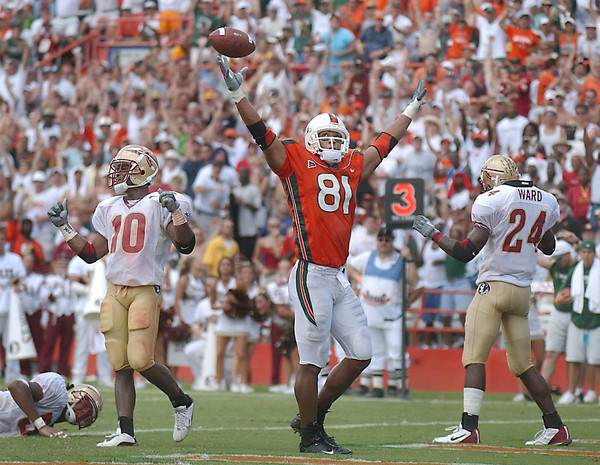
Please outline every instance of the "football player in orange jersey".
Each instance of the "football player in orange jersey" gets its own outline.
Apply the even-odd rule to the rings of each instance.
[[[290,274],[289,293],[295,316],[295,333],[301,363],[296,373],[295,392],[300,414],[292,420],[291,427],[301,435],[300,451],[308,453],[349,454],[350,450],[337,444],[323,429],[324,418],[334,401],[340,397],[368,365],[372,354],[371,342],[365,313],[346,276],[346,260],[348,255],[350,235],[356,206],[356,188],[361,181],[366,180],[403,135],[423,104],[426,90],[421,79],[412,100],[400,117],[374,140],[364,152],[349,149],[350,136],[342,120],[336,114],[324,113],[316,116],[308,124],[305,131],[305,147],[291,139],[279,139],[265,124],[245,95],[241,87],[247,67],[237,73],[230,70],[228,57],[219,56],[217,60],[232,98],[244,123],[263,152],[268,165],[280,179],[287,197],[294,228],[295,249],[298,260]],[[318,393],[317,380],[320,369],[328,362],[330,333],[341,344],[346,356],[329,375],[324,387]]]

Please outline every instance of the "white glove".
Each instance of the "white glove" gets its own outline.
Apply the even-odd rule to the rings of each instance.
[[[425,216],[421,215],[417,215],[413,223],[412,228],[419,232],[422,235],[427,238],[432,239],[435,234],[439,232],[439,231]]]
[[[235,73],[230,69],[229,60],[226,56],[217,56],[217,62],[223,75],[227,87],[234,103],[239,103],[245,96],[245,95],[241,88],[244,77],[248,70],[248,67],[244,67],[237,73]]]
[[[51,206],[47,213],[51,221],[56,227],[60,227],[68,222],[68,218],[67,199],[65,198],[61,204],[61,202],[57,202]]]
[[[424,87],[424,83],[422,79],[419,79],[415,92],[412,98],[410,104],[406,108],[402,114],[408,117],[412,120],[415,118],[421,107],[421,106],[425,104],[424,97],[427,91]]]
[[[162,189],[158,189],[159,199],[159,203],[171,213],[172,213],[180,207],[179,203],[176,199],[174,193],[169,191],[162,191]]]

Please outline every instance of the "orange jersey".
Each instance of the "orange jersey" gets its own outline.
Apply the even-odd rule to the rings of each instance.
[[[293,139],[282,139],[287,155],[285,162],[275,173],[281,180],[287,198],[294,229],[294,244],[297,257],[302,260],[329,267],[339,267],[345,264],[348,254],[351,231],[353,224],[356,206],[355,192],[360,181],[363,164],[363,154],[357,150],[350,150],[336,167],[328,165]]]

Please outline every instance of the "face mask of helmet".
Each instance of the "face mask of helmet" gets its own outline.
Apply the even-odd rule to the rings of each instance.
[[[79,429],[90,426],[97,418],[99,413],[102,409],[103,403],[101,395],[93,386],[87,385],[78,385],[68,390],[67,399],[67,409],[65,413],[65,419],[70,423],[79,426]]]
[[[111,162],[109,166],[108,180],[109,182],[108,187],[113,189],[117,195],[123,195],[129,188],[143,186],[152,182],[158,171],[158,163],[153,153],[145,147],[134,145],[129,145],[122,148]]]
[[[350,136],[343,122],[335,115],[326,113],[315,116],[308,124],[305,133],[305,147],[311,152],[318,156],[324,161],[329,164],[339,163],[342,159],[349,149]]]

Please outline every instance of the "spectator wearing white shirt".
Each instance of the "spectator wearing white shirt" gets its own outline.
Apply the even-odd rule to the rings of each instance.
[[[7,242],[5,229],[0,229],[0,336],[2,340],[4,367],[5,384],[9,384],[13,380],[18,378],[20,374],[20,368],[19,361],[15,360],[7,360],[6,356],[9,352],[9,334],[8,317],[10,306],[10,294],[13,285],[25,277],[26,273],[22,260],[20,256],[11,252],[6,251]]]
[[[499,147],[498,152],[509,156],[513,156],[517,154],[522,142],[522,136],[524,127],[528,124],[529,120],[525,117],[518,114],[517,109],[517,104],[513,101],[509,101],[507,104],[507,115],[498,122],[496,126],[496,130]]]
[[[491,43],[491,59],[496,60],[506,58],[506,48],[507,38],[505,33],[499,23],[496,9],[488,2],[481,3],[481,14],[477,14],[475,18],[474,24],[469,24],[478,28],[479,34],[479,43],[476,56],[476,60],[484,61],[488,54],[488,49]]]
[[[582,59],[590,59],[595,56],[597,56],[600,50],[600,37],[597,33],[597,27],[595,22],[588,22],[585,26],[585,33],[578,37],[577,46],[577,54],[581,56]]]

